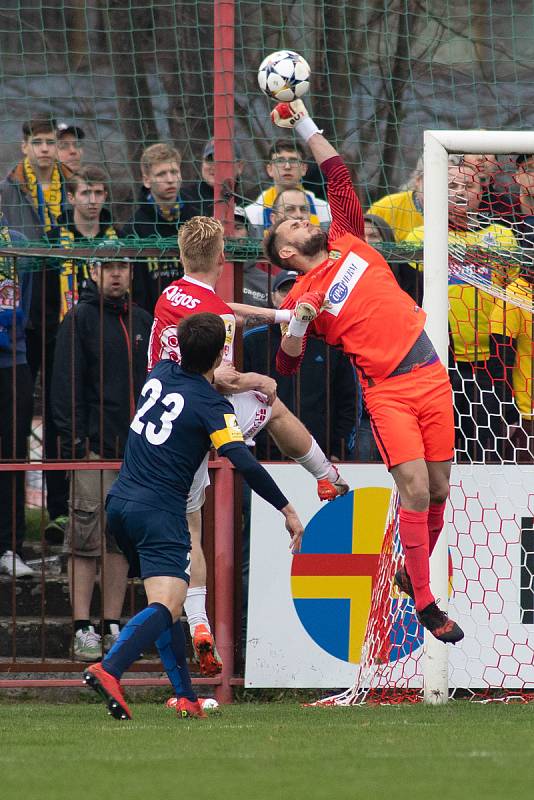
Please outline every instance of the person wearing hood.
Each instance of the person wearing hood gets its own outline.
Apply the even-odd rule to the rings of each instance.
[[[82,291],[79,301],[65,316],[58,333],[52,381],[52,410],[55,424],[60,434],[63,458],[79,460],[121,459],[138,396],[146,377],[147,355],[151,318],[147,312],[132,304],[128,295],[131,265],[128,259],[94,259],[89,266],[90,280]],[[85,661],[98,661],[103,649],[111,646],[118,635],[128,571],[127,563],[113,541],[108,541],[104,558],[104,621],[103,642],[90,621],[90,605],[95,582],[97,561],[101,554],[101,520],[106,518],[102,507],[107,491],[117,476],[116,470],[80,470],[72,473],[68,523],[65,535],[64,549],[67,554],[74,625],[74,658]]]

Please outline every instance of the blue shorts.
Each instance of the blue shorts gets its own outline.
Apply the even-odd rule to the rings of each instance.
[[[177,577],[189,583],[190,577],[190,559],[191,539],[185,518],[166,510],[159,510],[144,504],[111,495],[107,497],[106,506],[108,527],[109,531],[128,560],[130,567],[129,577],[141,577],[142,579],[159,576]]]

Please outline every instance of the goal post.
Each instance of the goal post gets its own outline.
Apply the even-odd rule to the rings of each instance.
[[[469,130],[427,130],[424,134],[424,215],[425,225],[424,248],[424,298],[423,307],[427,314],[426,329],[443,364],[447,365],[449,340],[448,325],[448,257],[449,250],[448,233],[448,174],[449,154],[515,154],[534,153],[534,132]],[[425,630],[424,657],[423,661],[424,701],[429,704],[446,703],[449,695],[448,676],[448,649]],[[448,548],[447,523],[431,557],[431,584],[434,595],[441,599],[440,606],[446,611],[448,603]]]

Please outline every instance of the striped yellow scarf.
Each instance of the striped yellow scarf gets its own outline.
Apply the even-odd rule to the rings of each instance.
[[[79,295],[79,284],[90,277],[88,265],[87,261],[70,259],[62,263],[60,275],[60,320],[62,320],[68,311],[77,303]],[[60,227],[60,246],[65,249],[71,248],[75,240],[75,236],[73,231],[66,227]],[[100,239],[119,239],[115,230],[111,224],[104,232],[102,236],[94,237]]]
[[[38,181],[34,171],[28,159],[26,157],[23,162],[23,171],[27,190],[32,199],[33,204],[38,213],[45,232],[48,232],[56,223],[57,218],[61,215],[61,211],[62,191],[60,170],[57,163],[54,165],[49,188],[45,191]]]

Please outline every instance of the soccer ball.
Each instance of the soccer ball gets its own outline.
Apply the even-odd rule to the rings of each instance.
[[[262,92],[277,102],[290,102],[304,96],[309,90],[310,67],[304,58],[295,52],[288,50],[282,50],[268,55],[262,62],[258,71],[258,83]]]
[[[213,698],[199,698],[199,702],[203,710],[213,710],[219,707],[219,704],[217,700]]]

